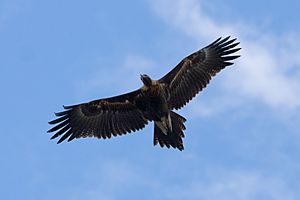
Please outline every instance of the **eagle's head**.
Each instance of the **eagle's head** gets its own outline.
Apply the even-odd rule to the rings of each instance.
[[[149,76],[145,74],[141,74],[140,77],[145,86],[149,87],[150,86],[152,85],[152,80]]]

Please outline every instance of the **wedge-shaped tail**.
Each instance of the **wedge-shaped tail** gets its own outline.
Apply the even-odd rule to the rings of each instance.
[[[178,114],[172,111],[170,113],[172,125],[172,131],[168,131],[168,133],[166,134],[160,129],[156,123],[154,125],[154,145],[156,145],[159,143],[161,147],[167,146],[165,147],[169,148],[171,147],[179,149],[181,152],[184,148],[182,138],[184,138],[184,135],[183,130],[185,130],[184,121],[185,123],[186,119]]]

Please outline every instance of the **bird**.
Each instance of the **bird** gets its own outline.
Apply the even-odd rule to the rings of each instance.
[[[85,103],[67,106],[63,106],[64,110],[54,114],[57,118],[47,123],[54,126],[46,132],[51,133],[56,133],[50,138],[53,139],[60,137],[57,143],[58,144],[65,140],[69,141],[80,138],[93,137],[105,139],[130,133],[143,129],[149,122],[154,122],[154,131],[153,144],[168,148],[172,147],[181,151],[184,150],[183,138],[185,137],[184,131],[186,128],[184,124],[186,119],[174,111],[183,107],[189,102],[201,91],[207,86],[212,78],[223,69],[233,64],[233,60],[237,59],[241,55],[235,55],[240,49],[236,38],[232,39],[230,35],[224,38],[219,38],[207,46],[189,55],[182,60],[169,72],[161,78],[157,80],[151,79],[149,75],[141,73],[140,78],[143,84],[140,88],[131,92],[117,96],[95,100]]]

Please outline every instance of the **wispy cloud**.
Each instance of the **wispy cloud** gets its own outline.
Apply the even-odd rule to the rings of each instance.
[[[146,199],[188,199],[192,200],[196,199],[209,200],[250,200],[254,199],[259,200],[271,199],[276,200],[292,200],[296,199],[294,191],[281,179],[277,177],[270,177],[263,175],[257,171],[218,169],[215,167],[207,169],[202,168],[203,172],[201,177],[192,177],[178,181],[169,181],[160,176],[151,176],[140,166],[133,166],[128,161],[111,161],[97,165],[91,170],[89,170],[86,179],[87,185],[80,185],[80,187],[87,188],[85,192],[75,193],[76,199],[112,199],[127,198],[129,191],[136,193],[132,196],[142,196]],[[197,174],[198,169],[195,168],[188,173],[190,174]],[[172,171],[183,170],[178,166],[173,166]],[[170,169],[160,169],[170,174]],[[147,196],[143,193],[140,191],[147,191]]]
[[[176,187],[174,187],[174,191],[169,191],[169,195],[166,195],[171,199],[187,199],[194,200],[192,199],[213,200],[258,200],[263,200],[267,199],[278,200],[284,199],[291,200],[297,199],[294,193],[282,180],[271,177],[267,177],[260,174],[256,172],[238,171],[233,172],[229,171],[223,171],[220,175],[218,172],[210,176],[205,180],[199,180],[191,181],[185,185],[179,185]]]
[[[204,40],[208,42],[220,36],[224,36],[231,35],[238,38],[241,43],[242,51],[240,52],[242,56],[236,63],[234,68],[231,72],[224,75],[223,90],[227,90],[219,99],[242,99],[245,103],[249,101],[255,101],[263,104],[275,109],[284,110],[300,109],[300,58],[300,53],[299,49],[300,43],[297,39],[296,34],[289,31],[283,36],[278,36],[263,32],[255,27],[249,27],[247,21],[236,21],[234,18],[230,24],[221,21],[216,21],[202,10],[201,1],[189,0],[154,0],[152,4],[154,11],[168,24],[189,36],[194,41]],[[201,110],[207,115],[216,112],[222,108],[215,109],[215,105],[210,104],[204,102],[206,108]],[[240,105],[236,100],[232,100],[233,104]],[[228,107],[227,103],[223,108]]]

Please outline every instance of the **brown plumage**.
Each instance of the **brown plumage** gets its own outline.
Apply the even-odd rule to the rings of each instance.
[[[51,139],[61,136],[57,143],[59,143],[67,139],[70,141],[76,138],[86,137],[109,138],[113,136],[121,135],[136,131],[144,128],[149,121],[154,121],[154,145],[159,143],[162,148],[163,146],[176,148],[180,150],[184,149],[182,138],[184,137],[183,129],[185,130],[184,122],[187,120],[171,110],[176,109],[180,109],[187,103],[209,83],[210,79],[227,66],[232,65],[231,61],[239,57],[239,55],[231,55],[241,49],[236,47],[239,43],[229,37],[218,39],[206,47],[190,55],[182,60],[178,65],[162,78],[158,80],[153,80],[147,75],[141,75],[141,79],[144,84],[141,88],[132,92],[118,96],[106,98],[71,106],[64,106],[64,111],[55,114],[58,118],[48,123],[55,126],[47,132],[56,132]]]

